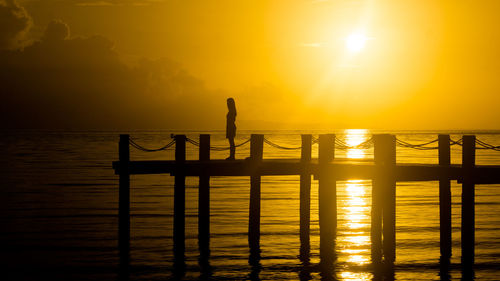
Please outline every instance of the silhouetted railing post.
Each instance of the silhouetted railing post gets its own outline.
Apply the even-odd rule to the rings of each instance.
[[[260,224],[261,202],[261,176],[258,171],[257,167],[263,158],[263,144],[264,136],[260,134],[251,134],[250,153],[250,157],[249,161],[251,161],[255,171],[250,180],[251,185],[250,190],[249,217],[249,244],[252,256],[258,256],[260,252]]]
[[[448,260],[451,256],[452,252],[452,239],[451,216],[451,197],[450,182],[448,173],[439,180],[439,191],[440,223],[440,251],[442,259]],[[450,159],[450,135],[438,135],[439,159],[439,165],[442,167],[450,167],[451,160]]]
[[[198,223],[199,244],[200,252],[200,256],[208,256],[209,252],[210,228],[210,177],[207,173],[207,175],[201,175],[199,178]],[[210,134],[200,134],[199,143],[200,141],[199,156],[199,161],[210,161]]]
[[[176,167],[174,189],[174,233],[173,237],[174,241],[174,258],[177,263],[184,263],[185,241],[185,176],[184,165],[186,158],[186,135],[175,135],[175,155]]]
[[[337,223],[337,209],[336,186],[336,181],[334,176],[332,176],[332,170],[327,167],[335,158],[335,134],[324,134],[319,136],[319,148],[318,153],[319,169],[319,173],[318,177],[319,181],[318,193],[319,201],[319,217],[320,239],[320,253],[321,263],[324,263],[327,267],[334,259],[335,243]]]
[[[373,184],[373,195],[377,201],[375,205],[379,204],[376,208],[382,209],[382,215],[383,227],[382,231],[383,235],[383,250],[384,260],[390,262],[394,262],[395,258],[395,222],[396,188],[395,190],[396,183],[395,179],[396,149],[395,136],[386,134],[374,135],[374,159],[376,167],[376,173]],[[375,214],[380,217],[380,213]],[[380,224],[376,227],[379,228]]]
[[[303,171],[300,176],[300,227],[301,257],[309,256],[310,246],[310,200],[311,178],[311,174],[309,169],[309,165],[311,160],[312,144],[312,135],[301,135],[302,144],[301,147],[301,161],[303,165]]]
[[[373,135],[374,147],[374,157],[376,168],[374,177],[372,180],[371,224],[371,238],[372,246],[371,248],[372,262],[376,263],[381,261],[382,257],[382,208],[383,190],[383,186],[380,178],[376,177],[378,175],[382,172],[383,167],[378,166],[381,165],[376,161],[381,158],[377,155],[381,154],[379,144],[381,135]]]
[[[462,236],[461,240],[462,254],[462,264],[474,264],[475,224],[475,186],[473,176],[473,170],[475,166],[475,135],[467,135],[463,137],[462,166],[464,170],[464,174],[462,186],[462,221],[461,228]]]
[[[130,158],[129,141],[130,139],[128,134],[120,134],[119,149],[119,159],[120,163],[119,174],[119,246],[121,274],[127,275],[126,271],[128,271],[130,246],[130,177],[129,168]]]

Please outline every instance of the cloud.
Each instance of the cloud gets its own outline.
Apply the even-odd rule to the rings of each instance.
[[[165,2],[165,0],[116,0],[113,0],[109,1],[78,1],[75,6],[92,7],[96,7],[117,6],[123,6],[127,5],[136,6],[148,6],[157,3]]]
[[[68,39],[70,35],[70,30],[68,25],[60,20],[52,20],[48,25],[45,31],[43,38],[44,41],[60,41]]]
[[[88,6],[90,7],[95,6],[99,7],[100,6],[113,6],[117,4],[106,1],[94,1],[92,2],[84,2],[78,3],[75,5],[80,6]]]
[[[142,59],[131,65],[123,63],[119,54],[114,50],[114,43],[105,37],[98,36],[70,38],[70,30],[67,24],[59,20],[53,20],[48,25],[43,36],[37,41],[21,49],[12,50],[0,50],[0,79],[2,103],[0,103],[0,128],[5,129],[31,128],[54,129],[182,129],[186,128],[199,129],[224,128],[226,93],[208,90],[202,81],[191,75],[178,63],[167,59]],[[221,113],[214,115],[213,110]]]
[[[32,25],[32,20],[24,8],[19,5],[16,0],[0,0],[0,49],[10,49],[18,47],[23,43],[25,35]]]

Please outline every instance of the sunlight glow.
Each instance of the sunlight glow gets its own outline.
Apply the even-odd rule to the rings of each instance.
[[[350,34],[346,39],[345,45],[348,50],[353,53],[357,53],[361,51],[365,46],[368,39],[364,34],[355,32],[355,33]]]
[[[367,140],[368,134],[368,130],[364,129],[346,129],[345,132],[346,136],[345,137],[345,141],[347,145],[351,146],[355,146],[360,144]],[[347,152],[347,158],[356,159],[366,158],[365,157],[365,150],[360,148],[354,148],[352,149],[348,149]]]

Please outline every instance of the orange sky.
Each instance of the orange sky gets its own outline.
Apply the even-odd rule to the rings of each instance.
[[[3,47],[2,59],[12,68],[0,69],[4,81],[13,81],[12,73],[36,81],[28,83],[32,88],[9,82],[18,94],[25,98],[8,98],[23,116],[35,110],[39,116],[51,116],[45,121],[39,121],[41,127],[119,128],[123,127],[161,129],[177,128],[196,129],[224,129],[225,97],[232,96],[237,102],[239,128],[375,128],[398,129],[500,129],[498,105],[500,28],[496,17],[500,7],[499,1],[458,2],[454,1],[368,1],[289,0],[285,1],[217,1],[138,0],[118,1],[67,0],[26,0],[17,2],[0,0],[4,13],[24,7],[28,26],[14,30],[1,30],[3,38],[16,37]],[[59,19],[57,27],[68,30],[67,36],[56,37],[63,41],[48,46],[43,40],[47,25],[54,19]],[[345,38],[354,32],[360,33],[368,37],[365,47],[357,53],[350,53],[345,46]],[[134,112],[134,120],[119,118],[126,112]],[[22,127],[30,124],[29,118],[23,117]],[[52,55],[52,59],[42,63],[40,58]],[[20,118],[18,112],[4,118]],[[103,40],[90,40],[95,33]],[[33,109],[40,104],[37,99],[43,100],[43,106]],[[122,99],[114,106],[109,106],[117,99]]]

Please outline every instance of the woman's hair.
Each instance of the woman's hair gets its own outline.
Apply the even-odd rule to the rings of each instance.
[[[227,101],[228,110],[231,112],[234,112],[234,115],[236,115],[236,111],[235,102],[233,98],[228,98]]]

